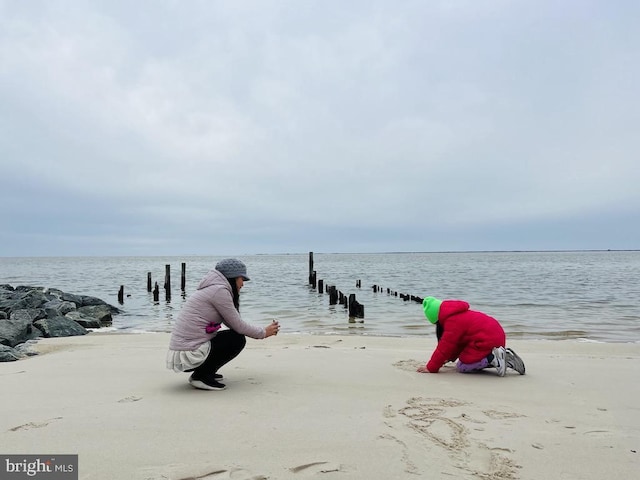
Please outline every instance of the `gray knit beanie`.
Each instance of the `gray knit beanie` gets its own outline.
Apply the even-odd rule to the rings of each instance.
[[[233,279],[238,277],[242,277],[244,281],[248,281],[251,279],[246,275],[247,271],[245,264],[239,260],[235,259],[225,259],[220,261],[216,264],[215,269],[221,273],[228,279]]]

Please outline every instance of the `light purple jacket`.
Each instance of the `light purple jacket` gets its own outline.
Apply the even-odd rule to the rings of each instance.
[[[266,333],[264,328],[252,325],[242,320],[233,303],[233,295],[229,281],[218,271],[212,268],[200,283],[196,292],[190,296],[181,311],[172,332],[169,349],[176,351],[192,351],[209,341],[215,336],[217,332],[207,333],[206,328],[211,323],[217,324],[221,323],[238,333],[257,339],[265,339]]]

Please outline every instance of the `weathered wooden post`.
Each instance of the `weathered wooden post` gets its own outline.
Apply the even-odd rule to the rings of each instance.
[[[121,304],[123,304],[124,300],[124,286],[120,286],[120,288],[118,294],[118,302]]]
[[[364,305],[357,302],[355,294],[349,294],[349,316],[357,318],[364,318]]]
[[[324,283],[323,279],[319,279],[321,280],[318,280],[318,293],[324,293]]]
[[[181,265],[181,288],[182,292],[184,292],[186,287],[186,263],[183,262]]]
[[[316,278],[316,271],[314,270],[311,275],[310,282],[310,283],[314,289],[317,287]]]
[[[336,305],[338,297],[337,288],[333,285],[329,287],[329,304],[332,305]]]
[[[171,291],[170,270],[170,265],[166,265],[165,268],[165,282],[164,284],[166,299],[168,302],[171,298]]]
[[[313,252],[309,252],[309,284],[313,284],[315,289],[315,271],[313,269]]]
[[[155,282],[155,287],[153,291],[153,296],[154,302],[158,302],[159,300],[159,286],[157,282]]]
[[[151,272],[148,272],[147,275],[147,291],[150,292],[152,291],[152,276]]]

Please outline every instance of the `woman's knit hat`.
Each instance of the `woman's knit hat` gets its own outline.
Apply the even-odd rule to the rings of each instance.
[[[245,264],[239,260],[235,259],[225,259],[220,261],[216,264],[215,269],[221,273],[228,279],[232,279],[242,277],[244,281],[248,281],[251,279],[247,275],[247,270]]]
[[[439,312],[442,301],[437,299],[433,297],[427,297],[423,299],[423,307],[424,313],[426,317],[432,324],[436,324],[438,321]]]

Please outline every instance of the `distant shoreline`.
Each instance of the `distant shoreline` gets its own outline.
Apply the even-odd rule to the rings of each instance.
[[[472,250],[428,251],[399,251],[357,252],[336,252],[312,251],[312,253],[322,255],[391,255],[414,254],[453,254],[502,253],[590,253],[602,252],[604,253],[611,252],[640,252],[640,249],[569,249],[565,250],[559,249],[551,250]],[[4,256],[0,255],[1,259],[18,259],[22,258],[26,259],[39,258],[132,258],[141,257],[156,258],[179,257],[187,258],[192,257],[257,256],[264,256],[307,255],[311,252],[283,252],[279,253],[251,253],[219,254],[215,253],[199,254],[195,253],[187,254],[145,255],[136,255],[132,254],[122,255],[52,255],[14,256]]]

